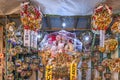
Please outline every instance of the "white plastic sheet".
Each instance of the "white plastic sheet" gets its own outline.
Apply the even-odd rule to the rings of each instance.
[[[95,5],[105,1],[105,3],[106,3],[113,8],[114,13],[117,13],[115,12],[119,13],[120,11],[120,6],[119,8],[120,4],[119,5],[120,1],[120,0],[30,0],[33,5],[37,5],[41,7],[42,12],[45,14],[57,15],[61,15],[65,16],[65,15],[69,16],[76,15],[91,15],[95,6],[97,6]],[[20,3],[21,3],[26,0],[0,0],[0,15],[6,15],[19,13],[20,9]]]
[[[37,0],[40,4],[42,11],[46,14],[62,15],[64,16],[65,15],[88,15],[92,14],[93,10],[96,5],[97,4],[103,1],[101,0]]]

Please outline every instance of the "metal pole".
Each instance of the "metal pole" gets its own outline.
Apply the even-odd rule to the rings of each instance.
[[[95,56],[94,55],[93,51],[96,39],[96,34],[94,34],[93,39],[92,45],[91,48],[91,56]],[[91,76],[92,76],[94,69],[94,64],[95,63],[91,62]],[[93,80],[93,77],[91,77],[91,80]]]

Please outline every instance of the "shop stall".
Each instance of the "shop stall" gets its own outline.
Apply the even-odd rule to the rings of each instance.
[[[84,14],[84,9],[83,12],[78,11],[78,12],[74,11],[70,13],[72,9],[71,7],[67,8],[70,3],[62,8],[61,9],[60,4],[53,9],[54,11],[50,11],[51,6],[44,3],[46,0],[38,4],[39,1],[25,0],[27,1],[19,1],[15,4],[19,4],[19,9],[18,7],[11,11],[6,13],[0,17],[1,24],[0,31],[0,80],[119,80],[120,78],[120,40],[120,15],[115,13],[110,4],[108,4],[108,1],[102,1],[98,0],[94,1],[94,6],[88,5],[92,8],[91,12]],[[63,11],[65,8],[68,9],[68,13]],[[61,12],[53,12],[57,10],[61,10]],[[76,16],[79,14],[85,16]],[[51,13],[55,13],[55,15],[51,15]],[[75,8],[78,4],[74,5]],[[16,15],[12,13],[18,14]],[[99,4],[96,3],[99,2]],[[80,1],[83,2],[85,1]],[[43,9],[44,6],[44,11]]]

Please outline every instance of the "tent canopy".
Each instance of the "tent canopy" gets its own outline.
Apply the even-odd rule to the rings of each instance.
[[[43,14],[57,15],[68,16],[83,15],[91,15],[96,5],[102,2],[106,3],[107,4],[113,8],[113,12],[115,13],[119,13],[120,11],[120,6],[119,8],[120,4],[119,5],[120,1],[120,0],[31,0],[31,3],[40,7],[42,12],[43,12]],[[25,0],[0,0],[0,15],[7,15],[14,14],[18,14],[20,10],[20,3],[23,3],[21,2]]]

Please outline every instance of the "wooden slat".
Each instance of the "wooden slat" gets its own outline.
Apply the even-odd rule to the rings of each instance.
[[[80,31],[89,30],[91,29],[80,28],[74,29],[76,28],[64,28],[64,30],[71,31]],[[46,28],[45,27],[45,31],[58,31],[63,29],[61,28],[56,28],[58,27],[54,28],[50,28],[52,29]]]
[[[0,80],[3,80],[3,27],[0,26]]]
[[[4,52],[2,51],[3,49],[3,27],[0,27],[0,53]]]

